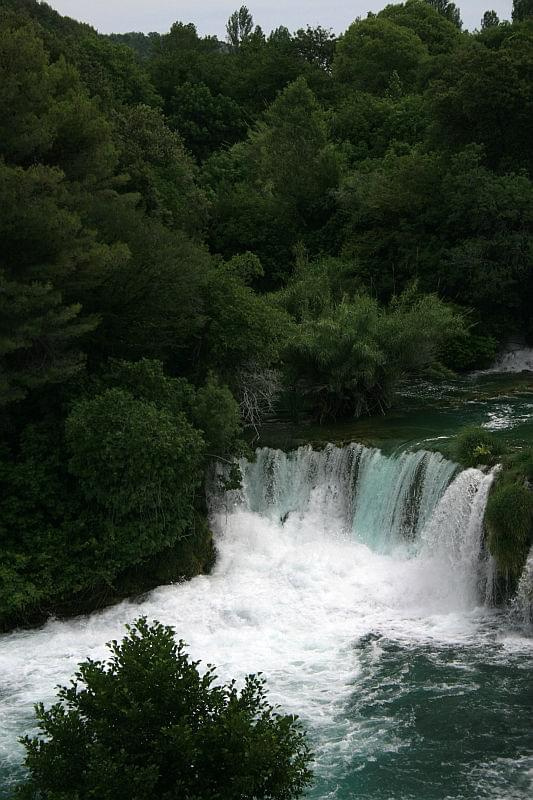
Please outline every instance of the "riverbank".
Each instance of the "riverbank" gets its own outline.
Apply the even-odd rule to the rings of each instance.
[[[42,625],[51,618],[66,619],[85,614],[95,613],[126,599],[141,602],[143,595],[159,586],[177,583],[191,579],[198,575],[210,573],[215,561],[215,548],[212,533],[205,518],[198,513],[194,530],[188,535],[181,538],[172,546],[118,575],[113,584],[97,584],[91,588],[67,597],[59,597],[45,604],[29,605],[11,616],[5,615],[0,619],[0,633],[5,633],[17,628],[34,628]]]

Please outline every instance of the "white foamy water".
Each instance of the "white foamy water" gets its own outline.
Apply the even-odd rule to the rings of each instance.
[[[478,607],[483,574],[481,546],[483,509],[492,477],[474,469],[453,476],[457,467],[439,455],[422,452],[386,458],[378,451],[354,445],[341,449],[330,446],[320,453],[304,447],[292,455],[264,449],[253,464],[244,464],[243,492],[228,494],[213,513],[219,559],[212,574],[178,585],[158,588],[141,601],[121,604],[100,613],[63,622],[52,621],[39,630],[17,632],[0,638],[0,765],[16,765],[22,756],[15,737],[31,727],[32,703],[53,700],[55,684],[67,682],[81,659],[105,657],[104,643],[123,634],[123,625],[141,614],[174,626],[178,636],[188,642],[190,655],[216,665],[221,680],[261,671],[267,676],[270,701],[300,715],[310,728],[317,754],[317,775],[325,782],[359,751],[369,760],[385,748],[398,746],[391,722],[376,724],[353,717],[347,710],[356,683],[373,658],[377,666],[384,655],[380,638],[429,646],[484,641],[491,612]],[[370,635],[378,637],[366,648],[363,665],[356,644]],[[330,797],[352,797],[332,790]]]
[[[482,427],[492,431],[508,430],[526,423],[533,418],[533,404],[527,403],[522,406],[521,410],[517,412],[517,409],[510,403],[497,403],[488,413],[488,419],[482,423]]]
[[[528,556],[517,590],[516,596],[513,603],[513,612],[518,619],[525,624],[533,624],[533,545],[529,552]]]
[[[479,374],[503,373],[518,373],[526,371],[533,372],[533,348],[516,348],[503,353],[489,369],[481,371]]]

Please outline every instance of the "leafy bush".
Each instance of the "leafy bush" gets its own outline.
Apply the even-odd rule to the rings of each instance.
[[[491,432],[479,427],[469,427],[464,429],[457,435],[453,449],[453,456],[458,463],[465,467],[474,467],[480,465],[493,465],[497,463],[500,456],[505,453],[505,447]]]
[[[533,483],[533,447],[530,447],[513,454],[507,459],[507,469],[510,475],[513,475],[516,479]]]
[[[340,302],[335,302],[335,292],[331,291],[331,299],[321,308],[313,303],[288,342],[286,359],[298,389],[308,397],[319,419],[354,416],[384,410],[389,406],[398,381],[408,375],[420,374],[438,362],[440,352],[451,335],[462,327],[462,318],[434,295],[420,295],[413,286],[393,300],[388,307],[382,307],[375,299],[360,293],[350,299],[346,294]],[[280,294],[281,302],[292,304],[294,299],[290,291]]]
[[[79,480],[81,489],[87,500],[95,503],[118,518],[132,514],[141,514],[149,518],[180,515],[188,520],[187,504],[192,509],[194,493],[201,481],[201,469],[204,442],[200,435],[188,422],[183,414],[174,416],[152,403],[137,400],[124,390],[110,389],[95,398],[78,402],[66,421],[66,440],[71,454],[69,469]]]
[[[81,664],[70,687],[59,689],[58,702],[46,711],[41,703],[36,708],[41,736],[24,740],[29,778],[16,792],[16,797],[36,800],[44,797],[65,800],[120,800],[134,800],[188,798],[196,800],[288,800],[299,797],[311,780],[309,765],[312,756],[303,730],[296,717],[279,714],[266,700],[264,678],[248,675],[240,692],[233,681],[226,685],[217,685],[213,666],[200,675],[198,662],[190,661],[183,642],[176,643],[173,629],[141,618],[132,626],[120,644],[115,641],[108,645],[112,656],[107,663],[89,660]]]
[[[187,381],[167,377],[158,362],[144,360],[135,364],[120,362],[112,363],[112,373],[94,382],[97,394],[74,401],[64,425],[54,420],[24,428],[17,448],[0,448],[0,629],[45,618],[49,613],[75,612],[110,600],[127,594],[126,583],[133,593],[208,569],[212,559],[211,535],[199,516],[205,502],[202,488],[206,459],[204,437],[184,412],[195,405],[196,391]],[[231,423],[238,424],[237,404],[226,389],[217,385],[212,390],[220,408],[211,407],[210,425],[223,448],[236,433]],[[171,566],[160,581],[158,563],[165,553]],[[151,586],[143,574],[155,576]]]
[[[465,372],[489,367],[495,360],[500,350],[499,342],[493,336],[475,334],[470,331],[464,331],[447,345],[443,358],[444,365],[457,372]]]

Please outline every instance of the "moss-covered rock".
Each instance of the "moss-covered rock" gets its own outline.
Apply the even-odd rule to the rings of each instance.
[[[480,427],[469,427],[462,430],[456,438],[453,449],[453,456],[456,461],[466,468],[482,465],[487,465],[491,466],[495,465],[506,452],[505,445],[499,440],[489,431]]]
[[[521,450],[510,455],[506,460],[505,466],[507,475],[511,476],[517,481],[521,481],[533,489],[533,447]]]
[[[488,547],[496,561],[499,571],[505,574],[513,585],[519,579],[524,567],[533,537],[533,492],[522,482],[517,482],[504,476],[493,488],[490,494],[485,515],[485,521],[488,533]]]

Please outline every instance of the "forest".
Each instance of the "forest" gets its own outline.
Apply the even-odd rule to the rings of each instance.
[[[210,462],[246,455],[269,414],[322,421],[386,413],[401,382],[418,375],[448,375],[487,366],[512,334],[533,339],[533,147],[533,2],[515,0],[511,22],[488,10],[474,32],[464,31],[457,6],[444,0],[408,0],[354,21],[341,36],[321,26],[264,33],[244,6],[229,17],[226,40],[199,35],[193,23],[177,20],[168,33],[101,34],[35,0],[0,0],[0,515],[0,631],[44,620],[47,616],[97,608],[119,597],[209,570],[215,555],[207,520],[204,479]]]

